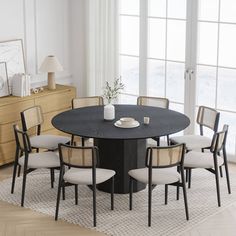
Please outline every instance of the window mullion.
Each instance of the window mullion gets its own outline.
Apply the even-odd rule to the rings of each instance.
[[[139,63],[139,94],[142,95],[146,95],[147,93],[147,54],[148,46],[147,48],[148,40],[148,1],[146,0],[140,0],[140,29],[139,56],[140,54]]]

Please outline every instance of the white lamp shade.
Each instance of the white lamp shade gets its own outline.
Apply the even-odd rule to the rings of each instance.
[[[46,57],[43,62],[40,68],[38,69],[42,72],[54,72],[63,71],[63,67],[62,66],[58,60],[56,56],[50,55]]]

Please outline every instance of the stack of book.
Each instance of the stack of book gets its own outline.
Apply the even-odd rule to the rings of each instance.
[[[30,80],[30,75],[24,74],[15,74],[12,78],[12,95],[15,96],[21,96],[19,97],[29,96],[31,95]]]

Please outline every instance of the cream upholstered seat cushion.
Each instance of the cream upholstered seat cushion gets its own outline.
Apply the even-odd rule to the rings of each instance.
[[[189,150],[199,149],[209,147],[211,146],[211,139],[208,137],[203,136],[199,135],[184,135],[182,136],[172,137],[171,140],[172,141],[175,143],[184,143],[186,144],[186,148]]]
[[[40,153],[33,153],[29,154],[28,161],[28,168],[38,169],[39,168],[49,168],[60,167],[60,162],[59,157],[56,153],[52,152],[42,152]],[[24,166],[25,157],[24,156],[20,158],[19,159],[19,164],[22,166]]]
[[[177,171],[177,167],[173,167],[169,168],[164,168],[160,169],[154,168],[152,170],[152,184],[159,185],[174,183],[179,181],[180,180],[180,176],[178,172]],[[146,184],[148,183],[148,168],[141,168],[139,169],[135,169],[131,170],[128,172],[130,176],[139,181]]]
[[[209,152],[205,152],[189,151],[185,156],[184,167],[197,168],[214,168],[214,163],[213,154]],[[224,161],[222,157],[218,156],[217,155],[218,166],[219,166],[223,165]]]
[[[88,185],[92,185],[92,169],[90,168],[70,168],[64,175],[64,180],[70,183],[75,184]],[[106,169],[96,168],[96,184],[98,184],[104,182],[109,179],[115,175],[115,171],[113,170]]]
[[[65,144],[69,142],[70,142],[70,138],[68,137],[56,135],[37,135],[35,136],[31,136],[30,139],[31,146],[35,148],[40,148],[45,149],[54,150],[58,148],[58,144],[61,143]]]

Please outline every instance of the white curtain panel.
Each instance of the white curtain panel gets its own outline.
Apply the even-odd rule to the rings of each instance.
[[[87,78],[86,82],[88,96],[101,95],[103,91],[104,82],[107,81],[111,82],[114,81],[114,78],[119,76],[118,73],[118,58],[117,49],[119,40],[118,33],[118,10],[117,12],[118,6],[117,0],[86,0],[87,16],[86,26],[87,32],[87,45],[86,49],[87,57]]]

